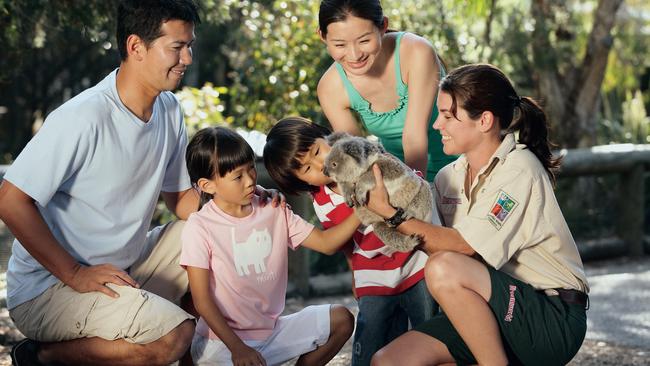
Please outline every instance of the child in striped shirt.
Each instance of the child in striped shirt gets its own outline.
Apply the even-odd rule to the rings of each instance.
[[[427,290],[423,271],[427,256],[424,252],[416,251],[405,253],[395,251],[386,246],[375,235],[371,226],[366,227],[360,226],[344,251],[354,278],[353,290],[358,299],[359,312],[356,322],[352,356],[352,366],[369,365],[373,354],[396,337],[407,331],[409,322],[414,326],[433,317],[438,311],[438,306]],[[322,173],[323,163],[330,149],[325,137],[330,134],[330,130],[299,117],[289,117],[278,122],[269,132],[263,155],[266,168],[281,190],[288,194],[311,193],[316,213],[324,229],[340,224],[349,218],[354,211],[346,205],[339,189],[334,181]]]

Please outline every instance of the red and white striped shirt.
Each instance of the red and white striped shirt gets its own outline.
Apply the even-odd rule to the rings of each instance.
[[[354,234],[349,244],[354,246],[351,257],[351,263],[354,276],[357,297],[369,295],[395,295],[403,292],[415,284],[424,277],[423,269],[428,256],[420,250],[405,253],[396,251],[386,246],[373,232],[372,226],[365,227],[361,225]],[[353,213],[353,209],[346,205],[342,196],[334,192],[326,186],[321,186],[318,192],[313,194],[313,203],[315,211],[325,230],[340,223]]]

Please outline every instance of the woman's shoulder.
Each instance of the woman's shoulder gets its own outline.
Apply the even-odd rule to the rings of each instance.
[[[318,83],[317,89],[318,93],[322,92],[330,92],[334,89],[337,89],[343,87],[342,81],[336,68],[336,62],[333,62],[323,74],[320,79]]]
[[[406,32],[402,37],[399,53],[402,65],[401,67],[403,79],[408,83],[409,75],[412,74],[418,78],[439,74],[438,63],[438,56],[431,43],[426,39],[415,34]]]
[[[433,46],[431,42],[425,38],[416,34],[408,32],[404,32],[400,42],[400,51],[401,55],[408,54],[408,55],[423,54],[429,54],[434,55],[436,54]]]
[[[336,68],[336,62],[334,62],[324,73],[321,77],[317,86],[317,94],[321,106],[325,103],[335,103],[330,105],[340,105],[345,107],[349,107],[349,101],[347,93],[345,90],[345,86],[342,79],[339,74],[338,70]],[[327,98],[323,97],[327,96]]]
[[[534,153],[524,145],[516,145],[518,146],[507,155],[505,163],[510,169],[515,170],[521,175],[525,175],[531,179],[537,179],[541,177],[546,177],[547,173],[543,165]]]

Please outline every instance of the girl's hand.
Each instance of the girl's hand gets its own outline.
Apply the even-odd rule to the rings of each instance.
[[[272,207],[276,207],[280,204],[282,208],[286,208],[286,197],[282,193],[275,189],[266,189],[260,185],[256,185],[255,193],[260,197],[260,204],[262,207],[266,205],[269,199],[271,200]]]
[[[396,211],[395,208],[390,205],[387,191],[384,185],[383,178],[381,170],[377,164],[373,164],[373,171],[376,183],[374,188],[368,192],[367,208],[384,218],[388,218],[394,215]]]
[[[241,344],[231,349],[231,356],[234,366],[266,366],[266,362],[260,353],[254,349],[241,342]]]

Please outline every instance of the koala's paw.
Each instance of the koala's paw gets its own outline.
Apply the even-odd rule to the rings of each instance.
[[[367,191],[366,194],[361,194],[357,193],[356,196],[356,203],[360,206],[366,206],[368,200],[367,199]]]
[[[408,236],[404,236],[400,242],[394,243],[391,246],[396,250],[402,252],[409,252],[417,248],[423,241],[420,235],[413,234]]]

